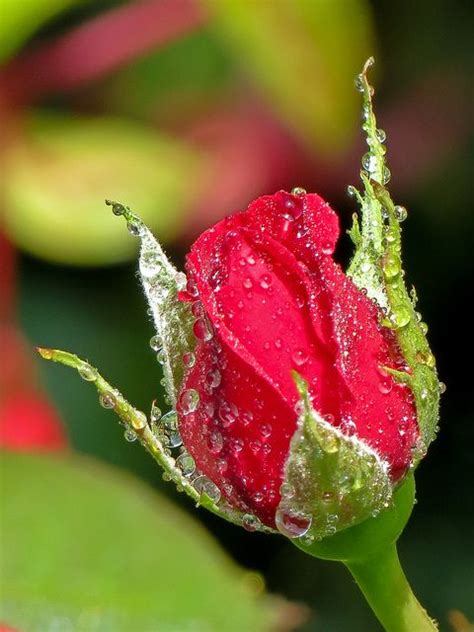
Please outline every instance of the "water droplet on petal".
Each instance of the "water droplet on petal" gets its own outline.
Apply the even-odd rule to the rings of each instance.
[[[307,191],[304,188],[300,187],[294,187],[291,192],[293,196],[294,195],[300,197],[306,195]]]
[[[190,352],[186,352],[183,356],[183,361],[184,365],[188,368],[192,368],[195,364],[196,360],[194,353]]]
[[[292,354],[292,359],[295,365],[300,366],[304,365],[308,360],[308,355],[305,349],[300,348],[295,350]]]
[[[198,407],[200,398],[198,392],[194,389],[186,389],[181,393],[180,398],[181,411],[183,415],[187,415],[195,411]]]
[[[262,289],[269,289],[272,283],[272,279],[271,275],[267,274],[263,274],[260,279],[260,285]]]
[[[222,436],[220,432],[216,430],[212,430],[209,434],[207,438],[207,444],[209,449],[213,454],[217,454],[221,452],[223,448],[224,441]]]
[[[196,337],[197,338],[205,342],[211,340],[213,336],[212,332],[209,328],[208,324],[204,319],[200,318],[194,323],[193,327],[193,331]]]
[[[221,421],[224,427],[228,427],[235,422],[238,415],[238,409],[234,404],[226,402],[222,402],[218,409],[218,414]]]

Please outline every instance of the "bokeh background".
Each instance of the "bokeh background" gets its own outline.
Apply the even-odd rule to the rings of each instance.
[[[0,0],[0,220],[0,438],[4,447],[2,545],[5,558],[1,582],[4,604],[0,621],[23,630],[289,630],[350,632],[381,630],[343,566],[310,559],[282,538],[250,534],[197,509],[162,479],[158,467],[138,445],[127,443],[112,413],[99,408],[94,391],[67,369],[39,361],[31,350],[37,345],[69,349],[88,359],[138,407],[148,412],[153,398],[163,403],[159,366],[147,342],[154,333],[136,277],[136,242],[102,202],[107,196],[130,205],[151,226],[178,266],[194,237],[225,214],[244,207],[257,195],[299,185],[322,194],[338,212],[344,227],[348,227],[355,203],[346,195],[347,184],[357,184],[363,141],[360,129],[360,98],[352,82],[371,53],[378,59],[373,75],[379,124],[387,132],[392,197],[410,211],[404,228],[404,259],[409,281],[414,284],[447,392],[443,397],[439,437],[417,472],[418,504],[399,545],[402,562],[418,596],[444,630],[468,630],[465,618],[474,620],[474,438],[472,308],[474,213],[471,188],[474,153],[472,94],[474,5],[469,1],[261,0],[141,0],[130,1]],[[343,237],[337,256],[346,262],[351,248]]]

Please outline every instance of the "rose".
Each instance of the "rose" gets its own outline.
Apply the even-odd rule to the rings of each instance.
[[[257,199],[245,212],[232,215],[204,233],[193,246],[187,258],[188,288],[181,298],[192,302],[197,342],[194,365],[187,373],[178,398],[179,427],[183,441],[200,471],[211,479],[234,508],[254,514],[265,524],[274,528],[291,440],[296,430],[299,395],[291,373],[294,369],[307,381],[313,406],[327,422],[368,445],[389,465],[392,482],[398,481],[409,468],[419,434],[412,392],[386,371],[386,367],[400,370],[406,364],[393,333],[379,324],[383,316],[381,309],[346,276],[332,257],[339,231],[337,215],[320,196],[296,190],[292,195],[283,191]]]

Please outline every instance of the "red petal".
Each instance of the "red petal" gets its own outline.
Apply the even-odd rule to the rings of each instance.
[[[188,270],[196,285],[203,308],[196,305],[211,322],[215,332],[213,340],[198,340],[196,365],[186,377],[183,389],[196,388],[202,400],[196,412],[184,416],[182,406],[178,405],[181,432],[186,446],[195,458],[198,468],[215,482],[233,504],[252,511],[268,524],[272,524],[290,439],[296,427],[295,405],[298,397],[290,372],[295,368],[309,383],[315,409],[348,434],[355,434],[377,450],[390,464],[394,478],[398,477],[411,462],[410,449],[418,435],[411,393],[380,372],[380,365],[396,367],[394,341],[378,326],[379,310],[345,275],[331,257],[338,234],[337,217],[325,202],[316,195],[297,196],[280,192],[273,196],[263,197],[251,204],[248,210],[222,221],[199,238],[188,257]],[[236,419],[229,425],[218,409],[225,404]],[[220,373],[220,383],[211,388],[212,374],[217,368]],[[253,421],[245,425],[241,420],[250,411]],[[262,426],[270,434],[262,441]]]

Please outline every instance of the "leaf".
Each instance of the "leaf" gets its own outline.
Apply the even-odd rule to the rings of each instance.
[[[358,114],[358,106],[352,86],[354,77],[363,61],[374,47],[370,11],[364,0],[349,0],[337,2],[298,0],[274,2],[256,2],[237,0],[203,0],[213,15],[216,35],[221,38],[222,44],[231,50],[244,72],[250,75],[267,98],[268,102],[307,143],[327,152],[334,152],[346,146],[355,128]]]
[[[3,61],[15,52],[23,44],[25,40],[47,21],[74,5],[79,3],[75,0],[31,0],[27,1],[9,0],[0,0],[0,60]]]
[[[255,575],[238,569],[198,524],[141,483],[127,475],[87,458],[74,455],[51,459],[39,456],[5,453],[2,458],[2,586],[0,619],[10,625],[32,632],[56,629],[84,632],[120,632],[162,630],[192,630],[213,631],[268,630],[275,622],[276,615],[255,588],[262,585]]]
[[[199,185],[201,160],[195,152],[179,141],[137,123],[113,118],[71,118],[66,116],[37,114],[24,121],[24,138],[16,140],[6,153],[2,176],[5,193],[4,221],[6,230],[14,243],[35,256],[59,263],[88,266],[107,265],[132,259],[136,252],[136,246],[123,229],[106,210],[97,206],[99,200],[114,196],[131,202],[141,209],[144,219],[164,242],[173,239],[181,229],[185,210]]]
[[[282,488],[282,499],[277,510],[276,521],[281,531],[290,537],[303,536],[305,543],[327,537],[376,515],[391,504],[392,486],[388,471],[388,465],[375,452],[356,437],[347,436],[323,419],[311,406],[306,382],[295,373],[295,380],[302,399],[300,403],[302,409],[297,429],[291,441],[289,454],[285,465],[284,484]],[[290,533],[295,525],[294,534]]]

